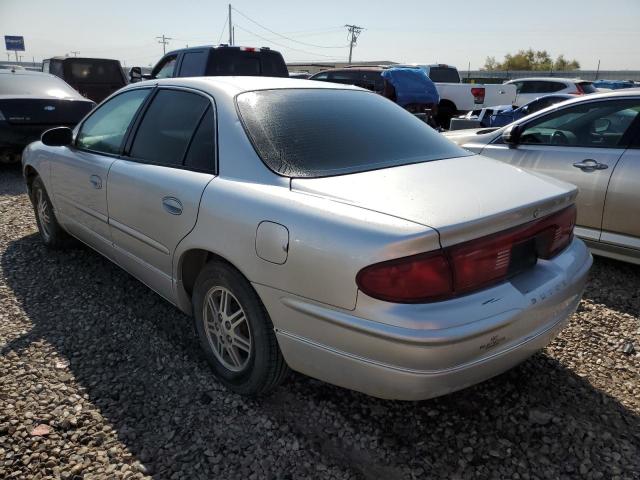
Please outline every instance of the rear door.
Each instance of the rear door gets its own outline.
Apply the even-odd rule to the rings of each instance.
[[[484,148],[482,154],[495,158],[526,169],[542,173],[579,186],[577,231],[580,235],[593,240],[599,240],[607,186],[614,170],[627,145],[625,134],[638,114],[633,109],[640,104],[640,100],[602,100],[572,105],[541,116],[522,124],[521,141],[515,149],[498,141]]]
[[[55,158],[51,163],[51,175],[56,212],[59,219],[70,232],[105,255],[111,256],[111,241],[108,224],[107,197],[106,183],[109,169],[120,153],[125,136],[133,119],[150,92],[152,88],[140,88],[133,90],[128,90],[110,99],[93,112],[79,127],[74,146],[59,148]]]
[[[136,132],[126,149],[128,156],[115,162],[111,168],[108,180],[109,223],[117,260],[123,267],[166,298],[172,299],[172,259],[176,247],[195,225],[201,196],[206,186],[215,176],[215,117],[214,104],[210,98],[195,91],[175,88],[160,88],[142,117]]]
[[[616,168],[611,177],[607,192],[604,211],[601,241],[611,243],[636,250],[640,256],[640,122],[637,118],[633,135],[630,135],[632,144],[624,153],[620,159]]]

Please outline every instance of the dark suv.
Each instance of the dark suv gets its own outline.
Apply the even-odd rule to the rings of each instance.
[[[60,77],[86,98],[98,103],[111,94],[127,84],[127,79],[118,60],[95,58],[71,57],[52,57],[43,61],[42,71]]]
[[[256,76],[285,77],[289,76],[288,70],[281,54],[266,47],[258,48],[221,45],[185,48],[167,53],[155,66],[149,75],[142,75],[140,67],[133,67],[130,72],[130,81],[134,82],[143,79],[155,79],[175,77],[214,76]]]

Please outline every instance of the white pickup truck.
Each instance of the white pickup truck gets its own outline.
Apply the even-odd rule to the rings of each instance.
[[[457,68],[446,64],[433,64],[429,65],[417,64],[408,64],[404,65],[392,65],[396,67],[420,67],[435,84],[440,97],[437,119],[440,126],[448,128],[450,119],[457,114],[492,106],[513,104],[516,98],[516,88],[509,84],[481,84],[461,83],[461,79]]]

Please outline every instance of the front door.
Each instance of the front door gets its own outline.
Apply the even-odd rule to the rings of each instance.
[[[482,154],[501,160],[522,168],[545,174],[576,185],[579,190],[577,201],[578,215],[576,232],[581,236],[597,241],[600,236],[606,193],[611,176],[628,143],[625,134],[638,113],[631,109],[639,104],[639,100],[601,100],[570,106],[536,118],[521,125],[522,131],[519,144],[514,148],[502,143],[493,143],[483,149]]]
[[[145,112],[126,159],[116,160],[109,173],[108,189],[109,223],[117,260],[128,271],[169,300],[173,298],[172,260],[177,244],[195,227],[201,198],[205,188],[215,175],[215,122],[213,104],[209,98],[194,92],[178,89],[160,88]]]
[[[62,223],[71,233],[103,253],[109,255],[111,242],[108,224],[107,197],[106,184],[109,170],[118,155],[129,124],[149,92],[149,88],[126,91],[111,99],[91,114],[79,129],[74,146],[60,148],[60,152],[52,166],[51,174],[56,213]]]

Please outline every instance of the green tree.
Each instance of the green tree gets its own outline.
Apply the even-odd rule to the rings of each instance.
[[[494,57],[486,57],[484,70],[503,70],[501,71],[514,70],[546,71],[555,70],[570,70],[579,69],[580,65],[576,59],[570,61],[566,59],[563,54],[560,54],[555,61],[546,50],[535,51],[530,48],[526,50],[520,50],[514,54],[506,54],[502,63],[497,62]]]

